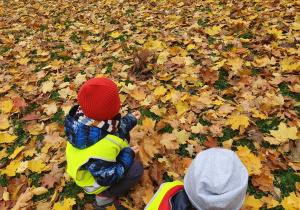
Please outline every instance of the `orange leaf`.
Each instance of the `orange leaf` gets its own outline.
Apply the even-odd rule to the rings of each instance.
[[[203,142],[203,145],[208,146],[210,148],[218,147],[217,146],[217,139],[212,137],[208,137],[210,136],[206,137],[208,138],[208,141]]]

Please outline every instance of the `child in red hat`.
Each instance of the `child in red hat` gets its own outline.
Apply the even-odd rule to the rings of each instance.
[[[124,195],[130,188],[140,180],[143,174],[143,168],[142,163],[134,160],[135,154],[139,153],[139,146],[129,147],[128,144],[130,140],[129,132],[136,124],[141,115],[139,111],[127,114],[122,119],[119,112],[120,108],[120,100],[117,86],[114,82],[106,78],[93,78],[85,83],[80,89],[78,95],[78,99],[79,105],[73,106],[65,118],[65,131],[68,141],[66,151],[68,165],[66,170],[79,186],[83,188],[86,193],[91,194],[96,194],[95,208],[100,210],[113,205],[118,209],[127,209],[118,203],[116,197]]]

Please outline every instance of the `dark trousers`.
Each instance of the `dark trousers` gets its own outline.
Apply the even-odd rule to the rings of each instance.
[[[144,172],[142,163],[138,161],[134,161],[127,172],[128,173],[125,173],[123,178],[118,182],[110,186],[109,188],[99,194],[102,196],[107,197],[116,197],[124,195],[125,193],[129,191],[129,189],[133,186],[138,182],[139,182]]]

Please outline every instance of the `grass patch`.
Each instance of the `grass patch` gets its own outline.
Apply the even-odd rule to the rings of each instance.
[[[158,121],[163,118],[153,113],[149,110],[143,109],[140,110],[141,116],[146,116],[146,117],[156,121]]]
[[[292,192],[296,192],[296,188],[295,184],[296,182],[300,182],[300,176],[296,175],[294,170],[292,168],[288,167],[288,168],[286,171],[282,169],[280,170],[271,171],[275,178],[274,183],[274,185],[277,187],[281,190],[281,197],[283,198],[289,196],[290,193]]]
[[[163,175],[163,180],[166,182],[172,182],[173,181],[173,177],[168,176],[167,172],[166,171]]]
[[[175,153],[183,157],[190,157],[190,156],[187,150],[186,151],[187,144],[181,144],[179,148],[180,149],[175,150]]]
[[[270,133],[270,130],[274,130],[279,125],[281,121],[281,119],[277,118],[273,118],[275,119],[268,119],[257,121],[256,123],[262,133]]]
[[[58,109],[58,110],[54,115],[51,120],[51,122],[56,122],[61,125],[64,125],[64,113],[62,109]]]
[[[11,48],[7,46],[4,46],[0,51],[0,55],[1,55],[10,50]]]
[[[300,95],[299,93],[295,93],[289,90],[289,88],[287,84],[283,83],[282,82],[279,86],[281,92],[283,96],[287,96],[290,97],[294,99],[298,102],[300,101]]]
[[[219,73],[219,77],[217,81],[213,84],[215,89],[221,90],[225,90],[223,89],[228,88],[233,87],[228,83],[227,79],[229,75],[227,71],[223,68],[220,68]]]
[[[8,181],[6,175],[7,174],[2,174],[0,177],[0,184],[3,188],[4,187],[8,186]]]
[[[58,92],[58,90],[54,90],[56,91],[51,92],[50,99],[55,101],[59,101],[58,100],[60,96]]]
[[[12,123],[14,132],[17,137],[18,135],[18,139],[14,142],[15,146],[23,146],[24,139],[25,140],[29,138],[29,136],[28,132],[24,131],[23,126],[27,124],[24,122],[19,121],[17,120],[13,120]],[[14,146],[13,149],[15,149]]]

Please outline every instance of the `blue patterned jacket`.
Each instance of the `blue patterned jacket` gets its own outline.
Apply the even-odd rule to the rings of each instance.
[[[110,162],[102,160],[96,159],[91,158],[83,167],[91,172],[97,183],[102,186],[109,186],[119,181],[128,170],[133,162],[135,155],[134,151],[129,147],[127,147],[120,151],[119,155],[116,158],[116,162]],[[70,144],[75,147],[79,149],[84,149],[89,147],[96,143],[105,137],[109,133],[105,130],[95,127],[85,125],[76,121],[73,117],[78,109],[78,104],[72,108],[66,116],[65,119],[64,127],[67,138]],[[131,114],[126,114],[120,121],[120,125],[117,132],[111,134],[123,139],[126,139],[129,143],[130,139],[129,132],[137,123],[136,118]]]

